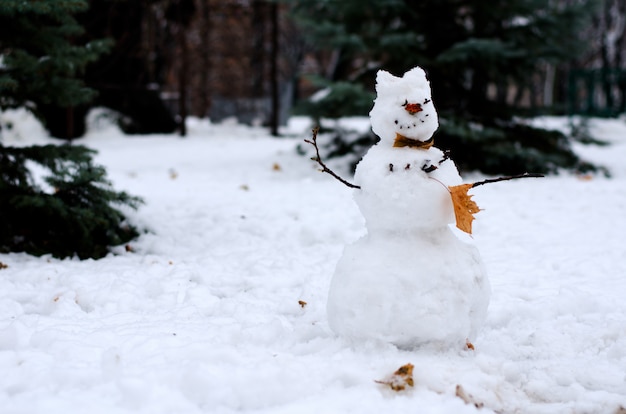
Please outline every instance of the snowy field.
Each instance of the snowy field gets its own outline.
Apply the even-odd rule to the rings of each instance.
[[[147,203],[129,215],[134,223],[148,231],[126,248],[97,261],[61,260],[17,254],[0,254],[0,313],[0,414],[314,413],[626,413],[626,120],[594,120],[591,124],[593,134],[612,143],[609,147],[575,147],[585,158],[608,166],[614,177],[562,175],[541,179],[525,179],[481,186],[471,191],[482,209],[474,223],[474,241],[483,256],[493,289],[487,322],[471,350],[423,348],[404,350],[374,341],[354,343],[334,335],[328,328],[325,307],[329,282],[344,245],[362,236],[365,226],[349,189],[316,169],[314,163],[296,154],[295,148],[307,134],[307,125],[294,123],[290,129],[300,135],[274,140],[263,130],[231,124],[213,125],[203,120],[189,122],[190,137],[171,136],[125,137],[108,124],[95,122],[83,144],[98,150],[97,162],[106,166],[116,189],[143,197]],[[21,111],[1,114],[15,123],[13,131],[3,139],[6,146],[53,142]],[[407,362],[414,365],[414,386],[398,393],[379,383]],[[563,119],[545,119],[540,122],[556,126],[566,124]],[[459,398],[455,391],[460,384],[467,397]],[[471,174],[466,181],[484,178]]]

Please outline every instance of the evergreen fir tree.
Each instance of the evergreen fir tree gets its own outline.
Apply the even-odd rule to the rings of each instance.
[[[574,58],[585,43],[578,33],[595,6],[592,0],[577,2],[557,2],[550,0],[514,0],[503,2],[476,0],[461,2],[454,0],[424,0],[419,2],[404,0],[325,0],[285,0],[292,4],[294,15],[315,46],[335,51],[339,56],[331,76],[332,81],[347,79],[373,89],[376,70],[383,68],[399,76],[416,65],[423,67],[428,73],[441,122],[436,138],[439,147],[450,150],[460,168],[478,170],[488,173],[515,174],[527,171],[550,173],[562,168],[589,170],[595,167],[580,160],[571,150],[568,137],[562,134],[533,128],[518,121],[515,116],[527,113],[504,99],[511,84],[521,88],[528,86],[539,65],[547,63],[558,64]]]
[[[142,201],[125,193],[114,191],[106,178],[106,170],[102,167],[92,163],[93,151],[83,146],[52,145],[15,148],[0,146],[0,240],[0,252],[22,251],[37,255],[50,254],[60,258],[77,255],[80,259],[104,257],[109,251],[109,246],[125,243],[138,235],[136,229],[126,223],[124,214],[115,207],[124,205],[134,208]],[[40,183],[36,182],[26,165],[27,161],[35,162],[48,171],[49,175]]]
[[[94,91],[86,87],[79,76],[89,62],[93,62],[110,46],[110,42],[103,40],[95,41],[82,45],[74,45],[71,39],[82,34],[84,29],[75,21],[74,14],[86,10],[88,3],[83,0],[68,0],[64,1],[48,0],[33,1],[3,0],[0,4],[0,54],[2,61],[0,68],[0,109],[26,105],[35,112],[37,104],[53,104],[63,107],[70,107],[90,101],[94,96]]]
[[[104,168],[93,164],[92,159],[93,151],[82,146],[62,145],[35,146],[20,148],[7,147],[0,143],[0,252],[21,251],[39,255],[49,253],[58,257],[77,256],[81,258],[99,258],[107,253],[110,246],[126,242],[137,235],[137,231],[126,223],[124,214],[115,207],[123,206],[136,207],[140,200],[125,193],[114,191],[106,178]],[[39,105],[55,105],[69,107],[86,102],[94,96],[93,91],[85,87],[78,76],[87,63],[96,59],[106,49],[106,42],[93,42],[82,46],[72,45],[71,38],[81,33],[81,28],[71,15],[87,8],[87,2],[74,0],[60,1],[49,0],[31,1],[5,0],[0,3],[0,110],[24,106],[36,113]],[[31,163],[37,163],[50,173],[39,183],[29,169]]]

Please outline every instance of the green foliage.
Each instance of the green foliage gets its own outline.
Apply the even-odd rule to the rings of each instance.
[[[94,151],[83,146],[53,145],[11,148],[0,145],[0,240],[0,252],[21,251],[36,255],[51,254],[56,257],[101,258],[109,252],[109,247],[127,242],[138,235],[136,229],[126,223],[124,214],[113,206],[124,206],[135,208],[141,203],[140,199],[112,189],[103,167],[93,164],[92,157]],[[49,173],[38,182],[31,171],[33,162]]]
[[[440,0],[406,1],[400,0],[287,0],[313,48],[320,47],[331,50],[338,56],[336,68],[330,78],[332,82],[349,80],[372,90],[377,69],[384,69],[398,76],[418,64],[427,71],[433,92],[433,98],[442,122],[442,129],[438,135],[438,146],[452,150],[452,157],[463,167],[492,173],[553,172],[561,168],[586,170],[594,167],[580,161],[571,150],[567,137],[524,125],[517,120],[519,115],[528,112],[506,98],[509,87],[527,88],[541,65],[565,63],[579,55],[587,40],[581,37],[582,29],[594,12],[595,0],[562,3],[549,0],[513,0],[505,2]]]
[[[510,123],[505,125],[486,127],[482,125],[447,119],[442,121],[436,136],[436,141],[440,147],[447,148],[451,153],[460,170],[479,170],[488,174],[496,174],[514,175],[529,171],[537,173],[548,174],[558,173],[561,169],[566,168],[582,173],[597,171],[608,172],[580,159],[571,149],[568,138],[561,131],[540,129],[520,123]],[[463,154],[459,158],[454,154]]]
[[[322,87],[325,87],[316,98],[301,102],[295,110],[296,113],[305,114],[313,117],[318,125],[322,118],[335,119],[346,116],[354,116],[361,115],[368,112],[372,105],[372,102],[375,96],[372,92],[366,90],[362,85],[354,83],[342,81],[332,83],[317,79],[313,82]]]
[[[96,60],[111,44],[107,41],[96,41],[83,45],[74,45],[72,39],[82,34],[83,30],[72,15],[85,10],[88,6],[88,2],[81,0],[43,0],[37,1],[3,0],[0,4],[0,54],[2,61],[0,68],[0,109],[16,107],[27,105],[32,109],[37,109],[32,104],[52,104],[64,107],[72,106],[87,102],[94,97],[94,91],[86,87],[77,77],[85,68],[88,63]]]
[[[599,146],[605,146],[609,145],[609,142],[595,138],[590,131],[589,118],[583,116],[581,117],[571,117],[569,123],[570,131],[571,138],[576,141],[585,144],[591,144]]]
[[[137,236],[137,230],[125,223],[125,216],[115,206],[137,207],[141,199],[113,190],[106,178],[105,168],[92,164],[93,151],[81,146],[56,146],[52,145],[17,148],[0,146],[0,252],[22,251],[37,255],[50,254],[59,257],[100,258],[107,254],[110,246],[124,243]],[[96,41],[83,45],[76,45],[71,41],[84,31],[73,17],[74,13],[86,10],[88,2],[78,0],[41,0],[37,1],[3,0],[0,4],[0,109],[25,106],[36,113],[41,106],[69,107],[82,104],[93,98],[94,94],[77,76],[108,47],[108,42]],[[42,180],[32,171],[47,171]]]

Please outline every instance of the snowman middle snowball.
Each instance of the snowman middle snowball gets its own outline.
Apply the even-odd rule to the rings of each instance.
[[[455,345],[474,339],[486,316],[491,289],[476,247],[458,239],[449,226],[455,219],[448,187],[462,183],[454,162],[433,146],[432,136],[438,127],[437,114],[432,100],[430,86],[424,71],[417,66],[400,78],[382,70],[377,73],[376,98],[370,114],[372,129],[381,140],[370,149],[357,166],[354,180],[361,188],[355,192],[354,198],[366,221],[367,235],[346,247],[337,265],[330,285],[327,309],[330,328],[338,334],[356,339],[379,339],[405,348],[429,342]]]

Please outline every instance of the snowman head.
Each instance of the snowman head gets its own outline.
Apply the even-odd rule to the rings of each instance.
[[[428,142],[438,127],[438,120],[436,111],[432,101],[430,85],[423,70],[418,66],[406,72],[402,77],[397,77],[383,70],[379,70],[377,74],[376,85],[377,96],[370,114],[371,123],[373,132],[381,138],[381,144],[387,143],[391,145],[399,139],[407,139],[411,141]]]

